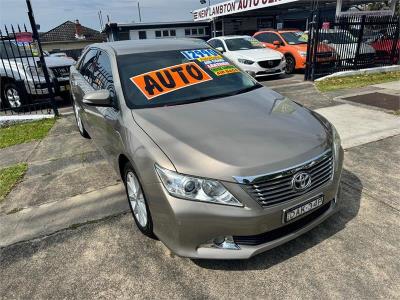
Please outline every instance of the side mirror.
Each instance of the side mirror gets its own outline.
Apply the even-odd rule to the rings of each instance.
[[[281,45],[281,42],[277,41],[274,41],[273,44],[274,45],[278,47],[282,46]]]
[[[87,93],[83,98],[83,103],[90,106],[105,107],[113,107],[109,90],[103,89],[101,90],[95,91]]]
[[[223,48],[224,47],[216,47],[215,49],[222,53],[225,52]]]

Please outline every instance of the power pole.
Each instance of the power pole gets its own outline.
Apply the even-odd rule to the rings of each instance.
[[[141,13],[140,3],[139,0],[137,4],[138,6],[138,11],[139,17],[139,21],[142,22]]]

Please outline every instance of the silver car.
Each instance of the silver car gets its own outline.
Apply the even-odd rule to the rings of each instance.
[[[134,220],[143,234],[160,239],[172,252],[184,257],[215,259],[245,259],[289,241],[310,230],[334,213],[338,209],[340,179],[342,170],[343,154],[339,136],[334,127],[323,117],[264,87],[203,41],[186,39],[167,39],[161,40],[129,41],[95,44],[87,48],[77,65],[72,67],[70,80],[77,123],[80,133],[87,138],[91,137],[101,153],[106,157],[122,177]]]

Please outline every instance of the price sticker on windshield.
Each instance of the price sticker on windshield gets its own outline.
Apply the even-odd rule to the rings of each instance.
[[[207,73],[194,62],[189,62],[153,71],[132,77],[130,79],[149,101],[159,96],[194,85],[213,80]]]
[[[189,60],[202,60],[215,56],[219,56],[219,53],[216,51],[212,49],[199,49],[195,50],[181,51],[182,54]]]

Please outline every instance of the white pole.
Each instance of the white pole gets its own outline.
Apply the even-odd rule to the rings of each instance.
[[[336,16],[337,16],[341,13],[342,9],[342,0],[337,0],[336,11]]]

